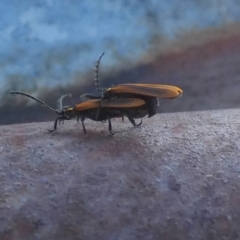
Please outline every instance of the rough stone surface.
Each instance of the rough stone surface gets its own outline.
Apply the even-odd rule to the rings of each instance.
[[[145,119],[141,127],[133,128],[128,121],[113,120],[113,127],[116,133],[113,137],[108,133],[107,124],[86,121],[88,136],[83,136],[81,125],[73,121],[64,122],[55,133],[48,133],[45,129],[53,126],[53,122],[0,126],[0,240],[18,239],[16,240],[54,239],[62,240],[73,239],[176,239],[180,240],[193,239],[240,239],[240,233],[240,125],[240,111],[236,109],[224,110],[163,114],[157,115],[149,119]]]

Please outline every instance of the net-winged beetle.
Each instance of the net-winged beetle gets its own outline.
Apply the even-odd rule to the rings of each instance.
[[[97,112],[96,118],[100,117],[100,113],[102,108],[102,101],[108,99],[108,100],[113,99],[137,98],[144,100],[146,104],[145,108],[149,109],[148,110],[145,116],[151,117],[156,114],[157,107],[159,107],[158,98],[167,99],[172,99],[181,96],[184,91],[178,87],[170,85],[158,84],[131,83],[117,85],[106,89],[100,88],[99,71],[99,67],[101,59],[104,54],[103,52],[97,61],[95,69],[95,80],[94,78],[96,90],[98,91],[98,95],[86,94],[80,96],[85,99],[87,98],[92,99],[100,99],[100,103],[99,108]],[[138,116],[134,116],[134,112],[132,110],[132,117],[135,118]]]
[[[57,102],[57,109],[54,109],[39,99],[32,96],[26,93],[21,92],[17,91],[12,91],[11,94],[18,94],[23,95],[32,99],[38,102],[49,109],[55,112],[58,116],[54,123],[54,128],[51,130],[47,130],[51,132],[56,130],[58,122],[72,119],[76,117],[81,120],[84,133],[86,135],[86,129],[84,123],[84,119],[88,118],[94,121],[108,121],[108,128],[111,134],[113,134],[112,129],[111,119],[126,116],[129,120],[134,126],[139,126],[142,122],[136,124],[134,119],[133,119],[132,115],[142,117],[145,113],[146,109],[145,107],[146,105],[144,100],[135,98],[114,99],[110,100],[91,99],[75,105],[74,107],[63,107],[62,102],[64,98],[71,94],[66,94],[60,97]],[[101,100],[101,111],[97,119],[96,116],[99,106]]]

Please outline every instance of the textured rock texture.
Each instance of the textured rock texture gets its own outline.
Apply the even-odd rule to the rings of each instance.
[[[74,239],[192,239],[240,239],[240,233],[240,137],[240,111],[235,109],[184,113],[160,114],[144,121],[142,127],[134,128],[127,121],[123,123],[119,120],[113,121],[113,127],[116,133],[113,137],[109,135],[106,124],[86,121],[88,136],[83,136],[81,126],[74,121],[69,121],[59,127],[57,132],[50,134],[44,129],[52,127],[53,122],[0,126],[0,240],[57,239],[61,240]]]

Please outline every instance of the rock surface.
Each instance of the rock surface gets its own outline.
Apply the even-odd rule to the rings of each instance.
[[[52,122],[0,126],[0,240],[20,239],[40,239],[142,239],[218,239],[240,239],[240,233],[240,137],[240,111],[236,109],[224,110],[162,114],[157,115],[149,119],[145,119],[141,127],[133,128],[128,121],[113,120],[113,128],[117,133],[113,136],[109,135],[106,124],[86,121],[88,136],[83,136],[81,125],[72,120],[59,127],[55,133],[51,134],[44,130],[53,126]]]

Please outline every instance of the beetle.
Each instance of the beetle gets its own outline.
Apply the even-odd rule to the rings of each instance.
[[[50,130],[46,129],[50,132],[54,132],[57,128],[57,124],[64,121],[64,120],[68,120],[72,119],[76,117],[81,120],[82,125],[84,134],[86,134],[86,129],[84,123],[84,119],[88,118],[94,121],[108,121],[108,127],[109,131],[113,136],[111,120],[113,118],[123,117],[125,115],[133,125],[133,126],[137,126],[141,125],[142,121],[140,123],[136,124],[132,116],[136,117],[142,117],[142,115],[145,115],[145,111],[147,111],[146,104],[144,100],[135,98],[113,99],[109,101],[110,100],[102,100],[101,105],[102,110],[96,119],[96,113],[98,109],[101,99],[91,99],[75,105],[74,107],[63,107],[62,102],[65,97],[71,96],[70,94],[66,94],[60,97],[57,101],[57,109],[54,109],[39,99],[32,96],[26,93],[17,91],[13,91],[9,94],[18,94],[23,95],[32,99],[38,102],[49,109],[56,113],[58,116],[54,123],[54,128]]]
[[[179,88],[174,86],[169,85],[151,84],[119,84],[121,85],[114,86],[105,90],[100,98],[104,100],[106,99],[119,98],[138,98],[143,99],[148,107],[148,116],[149,118],[156,114],[157,110],[157,108],[159,105],[158,98],[167,99],[172,99],[178,97],[182,94],[183,91]]]
[[[167,99],[172,99],[181,96],[183,92],[183,90],[176,86],[160,84],[156,84],[134,83],[129,83],[117,85],[109,88],[104,89],[100,87],[99,72],[99,67],[101,59],[105,53],[102,53],[97,61],[95,69],[95,80],[94,78],[96,90],[98,91],[98,95],[94,95],[86,93],[80,96],[81,98],[86,99],[86,98],[91,99],[100,99],[100,103],[96,118],[99,116],[102,102],[102,100],[117,98],[123,99],[124,98],[136,98],[143,99],[146,103],[148,110],[147,114],[149,118],[156,114],[157,108],[159,105],[158,98]]]

